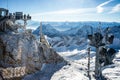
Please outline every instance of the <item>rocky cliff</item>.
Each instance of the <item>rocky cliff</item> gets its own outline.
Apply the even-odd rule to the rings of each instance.
[[[26,75],[30,73],[33,73],[39,70],[41,70],[41,68],[44,62],[45,63],[56,63],[64,61],[62,57],[61,57],[51,48],[47,48],[47,46],[43,44],[36,40],[33,34],[29,32],[25,31],[27,32],[19,33],[10,32],[4,33],[6,32],[0,32],[0,72],[2,77],[3,75],[3,78],[9,79],[19,77]]]

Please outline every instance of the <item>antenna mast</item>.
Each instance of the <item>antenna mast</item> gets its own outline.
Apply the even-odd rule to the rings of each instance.
[[[42,37],[42,22],[40,22],[40,37]]]
[[[99,22],[98,32],[102,33],[100,32],[102,32],[101,29],[101,22]]]
[[[8,8],[8,0],[7,1],[7,10]]]

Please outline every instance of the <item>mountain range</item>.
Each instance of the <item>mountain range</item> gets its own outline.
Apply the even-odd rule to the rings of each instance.
[[[43,21],[42,27],[44,35],[48,36],[47,37],[48,42],[50,43],[52,47],[58,51],[62,51],[71,50],[78,49],[80,50],[87,47],[87,35],[90,34],[94,33],[98,31],[100,29],[103,35],[104,35],[106,28],[109,27],[109,34],[114,34],[115,38],[114,40],[114,44],[110,45],[111,47],[120,48],[120,47],[116,42],[117,40],[117,43],[120,43],[120,23],[111,22],[113,23],[107,22],[109,23],[105,22],[101,22],[101,26],[99,23],[100,22],[52,22],[46,23],[48,22],[44,23]],[[33,34],[37,35],[39,37],[40,26],[39,25],[37,29],[33,31]]]

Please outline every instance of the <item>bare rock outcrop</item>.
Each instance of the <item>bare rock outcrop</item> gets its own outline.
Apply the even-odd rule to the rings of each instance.
[[[52,48],[47,48],[47,46],[41,43],[36,40],[33,34],[29,33],[11,33],[13,32],[6,33],[2,33],[4,32],[0,33],[0,71],[3,77],[4,78],[8,79],[16,77],[20,77],[26,75],[30,73],[33,73],[41,69],[41,68],[44,62],[45,63],[55,63],[64,61],[64,59],[57,54]]]

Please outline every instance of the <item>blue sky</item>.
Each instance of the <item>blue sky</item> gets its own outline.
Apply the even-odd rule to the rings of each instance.
[[[11,11],[9,12],[23,11],[24,13],[28,13],[33,16],[32,17],[33,20],[44,21],[98,21],[115,22],[120,22],[120,0],[0,0],[0,7],[8,8]]]

